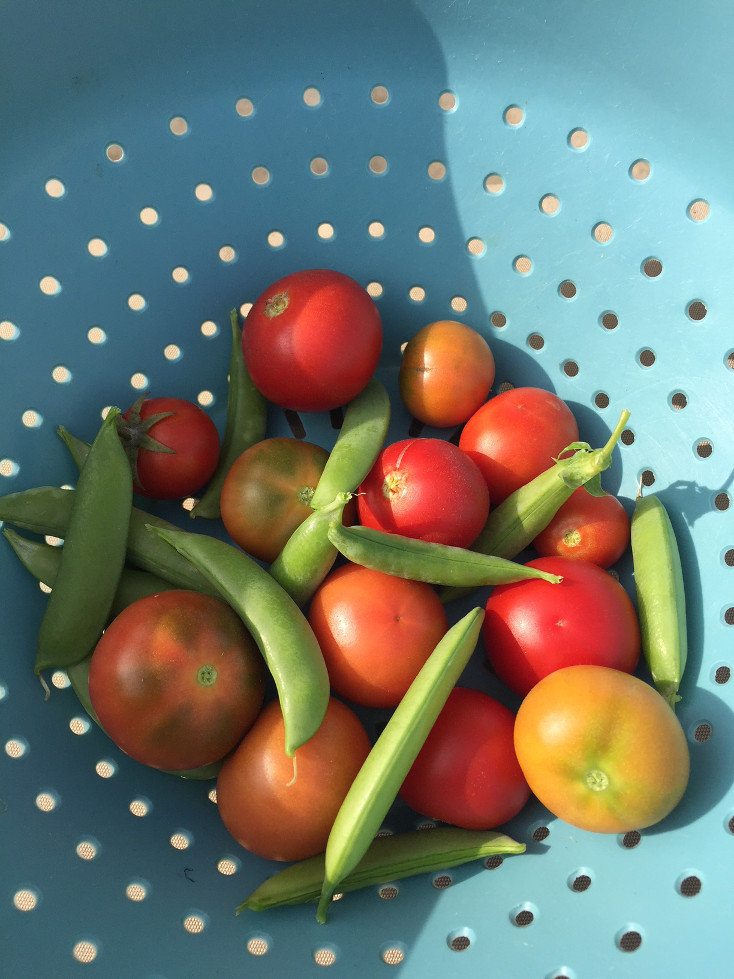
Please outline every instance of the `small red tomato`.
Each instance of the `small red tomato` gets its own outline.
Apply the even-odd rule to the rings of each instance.
[[[608,492],[603,497],[593,496],[583,487],[579,487],[561,507],[548,525],[533,541],[533,546],[541,557],[556,555],[591,562],[603,568],[609,568],[621,558],[630,543],[630,519],[622,503]]]
[[[489,494],[481,473],[475,463],[452,443],[439,439],[419,438],[396,442],[383,449],[370,472],[358,490],[357,507],[359,521],[364,526],[423,540],[467,548],[476,538],[486,522],[489,509]]]

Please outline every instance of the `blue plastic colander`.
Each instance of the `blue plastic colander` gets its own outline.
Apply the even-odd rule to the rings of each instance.
[[[335,904],[324,927],[308,906],[235,916],[234,909],[276,866],[239,849],[218,820],[211,783],[185,781],[136,765],[89,723],[60,671],[47,702],[31,668],[45,595],[0,540],[0,972],[9,977],[379,976],[574,979],[729,976],[734,956],[730,890],[734,872],[733,716],[734,540],[731,443],[734,348],[730,312],[734,73],[731,56],[732,7],[726,0],[622,2],[459,0],[208,0],[79,0],[55,4],[2,0],[0,12],[0,493],[74,481],[75,470],[54,430],[59,423],[89,439],[107,405],[126,407],[144,390],[197,399],[223,428],[231,307],[246,308],[273,279],[303,267],[336,267],[362,282],[380,306],[386,338],[379,374],[393,394],[392,440],[406,435],[411,420],[400,410],[396,382],[401,343],[431,319],[458,318],[485,333],[498,363],[496,386],[530,384],[552,389],[572,405],[584,440],[602,445],[625,407],[633,413],[604,484],[631,508],[640,478],[667,503],[681,545],[688,597],[690,658],[678,711],[693,756],[690,787],[680,807],[659,826],[620,838],[576,831],[533,802],[507,828],[528,853],[351,893]],[[480,647],[465,679],[512,703],[486,670]],[[330,447],[336,435],[328,417],[302,416],[308,438]],[[419,820],[398,804],[385,828],[409,828]],[[291,434],[284,416],[271,412],[271,432]],[[168,504],[156,512],[185,523],[186,511]],[[634,593],[628,559],[615,570]]]

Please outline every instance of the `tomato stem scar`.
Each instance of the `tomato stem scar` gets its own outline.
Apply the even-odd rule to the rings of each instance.
[[[276,294],[266,300],[264,308],[264,315],[270,319],[281,315],[289,305],[289,297],[287,291]]]
[[[606,773],[598,769],[590,769],[585,775],[584,780],[587,787],[594,791],[603,791],[609,787],[609,778]]]
[[[211,664],[207,664],[200,667],[197,673],[197,680],[199,684],[206,687],[214,685],[218,674],[216,668]]]

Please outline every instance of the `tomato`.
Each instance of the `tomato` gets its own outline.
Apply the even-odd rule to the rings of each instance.
[[[572,825],[591,832],[620,833],[643,829],[664,819],[680,801],[688,784],[690,759],[685,735],[673,711],[653,687],[633,675],[605,667],[579,665],[561,669],[541,680],[522,701],[516,717],[514,741],[518,759],[533,793],[554,815]]]
[[[314,594],[308,612],[308,619],[322,650],[333,689],[336,693],[360,705],[385,708],[396,706],[448,627],[446,612],[435,590],[430,585],[393,576],[352,564],[345,564],[330,573]]]
[[[220,501],[221,518],[230,537],[250,555],[265,562],[272,562],[297,526],[312,512],[309,503],[328,457],[327,450],[310,442],[288,437],[274,437],[258,442],[241,454],[231,467],[223,484]]]
[[[377,367],[382,347],[382,326],[379,312],[373,300],[361,285],[345,274],[327,269],[309,269],[290,274],[273,283],[258,297],[246,317],[242,336],[244,358],[254,384],[268,400],[283,408],[307,412],[327,411],[346,404],[364,388]]]
[[[509,709],[482,691],[463,687],[454,687],[400,789],[400,797],[419,814],[467,829],[490,829],[505,823],[519,813],[529,798],[530,790],[516,757],[513,741],[515,717]]]
[[[398,378],[399,392],[406,408],[414,417],[425,424],[436,427],[449,427],[465,423],[487,398],[495,377],[495,364],[492,352],[485,339],[474,329],[458,321],[442,320],[427,324],[414,335],[404,348]]]
[[[486,479],[493,505],[497,505],[511,493],[550,467],[567,446],[580,439],[575,417],[565,402],[553,393],[534,387],[520,387],[510,389],[491,398],[474,413],[463,428],[459,441],[459,447],[470,456],[479,467]]]
[[[219,813],[229,833],[247,850],[266,859],[295,861],[323,852],[333,822],[350,786],[372,747],[363,724],[349,707],[332,697],[321,725],[315,735],[295,752],[295,760],[286,756],[284,728],[279,702],[273,700],[267,704],[237,749],[224,763],[217,780],[217,800]]]
[[[171,397],[148,398],[145,394],[117,419],[118,431],[131,463],[135,492],[149,498],[161,500],[180,499],[198,492],[208,483],[218,464],[220,449],[219,434],[213,421],[198,405],[184,399]]]
[[[630,519],[623,505],[616,497],[607,493],[601,497],[593,496],[583,487],[579,487],[561,507],[548,525],[533,541],[534,548],[541,557],[557,555],[580,560],[590,561],[605,569],[611,566],[622,557],[630,542]]]
[[[119,748],[141,763],[163,770],[186,770],[217,762],[237,745],[257,717],[264,699],[266,669],[259,650],[237,615],[224,601],[192,591],[171,590],[136,600],[119,614],[105,630],[92,655],[89,673],[89,697],[102,727]]]
[[[637,666],[641,648],[640,629],[633,603],[622,585],[607,572],[592,563],[559,557],[533,559],[527,565],[564,577],[558,585],[537,578],[498,586],[492,590],[486,604],[482,633],[489,660],[499,679],[522,697],[544,676],[563,667],[579,664],[591,664],[609,667],[631,673]]]
[[[359,520],[362,525],[423,540],[466,547],[474,541],[485,524],[489,508],[489,495],[480,471],[473,461],[452,443],[432,438],[419,438],[396,442],[383,449],[358,491],[357,510]]]

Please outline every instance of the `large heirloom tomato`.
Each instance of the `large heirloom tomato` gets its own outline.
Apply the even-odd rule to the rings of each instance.
[[[244,358],[254,384],[268,400],[283,408],[307,412],[327,411],[345,405],[364,388],[377,367],[382,347],[382,323],[377,306],[363,287],[346,274],[326,269],[309,269],[290,274],[270,285],[256,300],[245,319],[242,338]]]
[[[652,686],[632,675],[600,666],[572,666],[557,671],[541,680],[522,701],[516,717],[514,740],[518,760],[533,793],[555,816],[583,830],[605,833],[623,833],[651,826],[666,817],[680,801],[688,783],[690,759],[685,735],[672,709]]]
[[[170,590],[139,599],[123,610],[106,629],[92,654],[89,673],[89,697],[102,727],[119,748],[138,761],[155,768],[173,771],[193,769],[218,761],[237,745],[257,717],[264,699],[266,669],[259,650],[237,615],[225,602],[213,597],[187,590]]]

